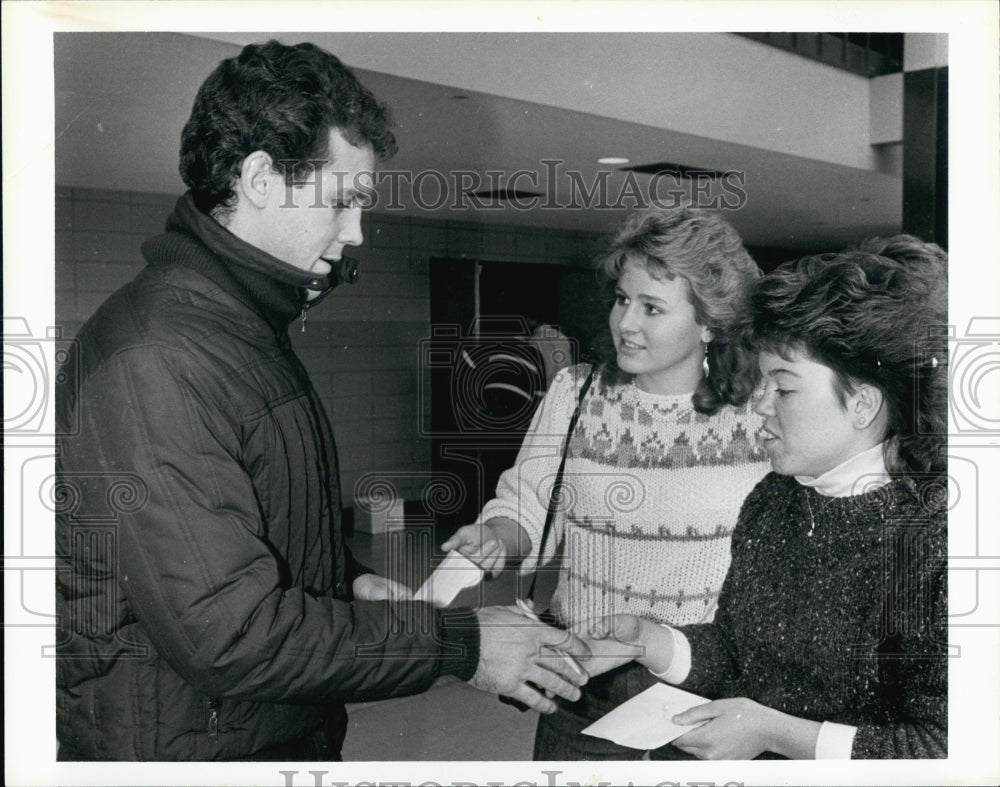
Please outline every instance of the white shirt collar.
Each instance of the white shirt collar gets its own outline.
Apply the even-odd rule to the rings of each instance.
[[[882,444],[881,443],[855,455],[818,477],[794,476],[801,485],[814,488],[819,494],[829,497],[848,497],[872,490],[889,483],[891,479],[885,464]]]

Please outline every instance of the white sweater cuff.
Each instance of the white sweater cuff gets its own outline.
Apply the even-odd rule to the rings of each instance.
[[[851,759],[853,740],[858,728],[853,726],[824,721],[821,725],[817,738],[815,748],[815,759]]]
[[[670,633],[673,641],[672,659],[667,669],[659,673],[651,671],[654,676],[667,683],[676,684],[682,683],[687,677],[691,668],[691,648],[686,636],[675,628],[662,624],[663,628]]]

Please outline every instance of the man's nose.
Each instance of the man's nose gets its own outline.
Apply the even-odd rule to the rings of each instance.
[[[341,245],[360,246],[363,241],[363,236],[361,224],[362,214],[362,209],[358,207],[347,209],[339,218],[341,223],[335,240]]]

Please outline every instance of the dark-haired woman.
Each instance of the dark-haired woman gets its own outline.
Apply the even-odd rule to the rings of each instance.
[[[755,382],[754,358],[735,344],[747,290],[760,273],[731,226],[718,216],[695,208],[635,213],[618,232],[601,262],[610,293],[606,364],[598,368],[580,406],[580,416],[566,449],[564,497],[544,546],[539,542],[570,422],[591,365],[567,368],[555,379],[533,421],[514,466],[502,475],[494,499],[487,503],[476,523],[465,527],[442,546],[472,553],[485,567],[497,570],[509,556],[521,557],[524,573],[552,560],[558,543],[566,544],[551,611],[566,628],[599,615],[630,613],[656,622],[680,625],[711,620],[728,565],[731,530],[741,500],[766,473],[765,455],[756,441],[761,422],[747,404]],[[580,734],[581,730],[625,698],[608,693],[608,678],[590,681],[579,703],[561,703],[558,712],[540,720],[534,751],[536,759],[637,759],[642,753]]]
[[[945,443],[947,410],[946,257],[939,248],[906,236],[866,242],[858,250],[787,264],[760,281],[753,296],[750,340],[759,353],[765,388],[755,408],[764,418],[765,446],[774,469],[745,500],[732,541],[733,558],[713,623],[671,630],[630,616],[601,621],[590,632],[643,646],[642,668],[624,669],[633,694],[661,678],[714,700],[677,716],[677,723],[702,725],[675,740],[676,747],[700,758],[735,759],[777,755],[792,758],[937,758],[947,756],[947,704]]]

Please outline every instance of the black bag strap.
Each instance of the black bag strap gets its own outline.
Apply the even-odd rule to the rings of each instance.
[[[559,504],[563,481],[564,470],[571,439],[580,416],[583,402],[597,372],[597,367],[592,367],[579,392],[575,408],[569,424],[560,462],[550,496],[545,521],[540,539],[538,554],[538,564],[532,574],[526,597],[529,602],[533,601],[538,571],[547,541],[550,535],[557,508]]]

